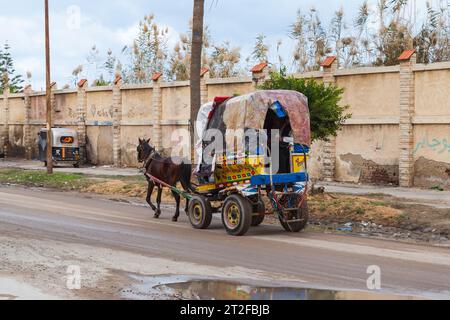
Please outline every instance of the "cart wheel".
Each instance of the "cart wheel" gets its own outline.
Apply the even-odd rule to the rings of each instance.
[[[251,225],[252,221],[252,207],[250,202],[246,199],[239,195],[235,194],[228,197],[225,201],[222,211],[222,221],[225,228],[228,234],[235,236],[241,236],[245,234],[249,229]]]
[[[253,209],[254,212],[258,214],[256,216],[255,213],[252,217],[252,219],[251,226],[254,227],[258,226],[264,221],[265,217],[265,206],[264,204],[260,199]]]
[[[253,218],[252,219],[251,226],[254,227],[258,226],[264,221],[265,217],[264,215],[255,215],[251,217]]]
[[[188,214],[191,225],[196,229],[205,229],[209,227],[211,223],[212,219],[212,210],[210,202],[205,197],[196,195],[189,201]]]
[[[291,220],[301,219],[301,221],[289,222],[284,222],[280,217],[280,222],[284,229],[289,232],[293,232],[295,233],[299,232],[305,228],[307,224],[309,216],[309,213],[307,201],[305,200],[300,208],[292,214],[291,215],[288,219]]]

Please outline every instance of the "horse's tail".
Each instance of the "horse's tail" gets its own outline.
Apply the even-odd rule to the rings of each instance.
[[[192,187],[191,180],[192,170],[192,166],[191,164],[183,163],[181,165],[180,182],[183,187],[186,191],[194,193],[195,191],[196,190]]]

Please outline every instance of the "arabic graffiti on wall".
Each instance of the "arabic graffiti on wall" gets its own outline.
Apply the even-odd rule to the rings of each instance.
[[[111,106],[102,108],[98,107],[94,104],[93,103],[90,107],[90,112],[92,117],[94,118],[98,117],[99,118],[113,118],[113,109],[114,111],[112,104]]]
[[[414,154],[417,154],[420,150],[425,149],[430,149],[439,154],[442,154],[446,152],[450,153],[450,143],[447,138],[436,138],[430,139],[427,133],[416,145],[414,150]]]

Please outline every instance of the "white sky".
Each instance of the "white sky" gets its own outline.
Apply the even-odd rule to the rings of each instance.
[[[186,32],[192,11],[192,0],[98,0],[94,1],[82,0],[50,0],[52,77],[60,87],[69,82],[69,77],[76,66],[86,63],[86,55],[95,43],[103,56],[110,49],[119,56],[121,49],[132,42],[137,33],[138,23],[146,13],[154,13],[158,24],[169,27],[171,37],[170,42],[171,47],[177,41],[179,32]],[[242,61],[249,56],[257,34],[262,32],[266,35],[274,58],[277,40],[283,40],[281,51],[286,63],[290,62],[290,57],[294,47],[287,34],[289,26],[295,21],[297,9],[308,10],[313,4],[320,13],[323,23],[327,27],[334,12],[342,6],[346,15],[346,22],[351,28],[353,19],[362,0],[216,0],[206,0],[205,20],[211,31],[213,43],[218,43],[229,40],[233,46],[241,47]],[[31,71],[33,89],[38,90],[43,87],[45,74],[43,0],[20,0],[12,1],[0,0],[0,42],[1,46],[7,40],[11,46],[17,72],[25,75],[26,71]],[[425,0],[417,0],[419,15],[423,15]],[[78,11],[80,12],[80,23],[73,19]],[[372,5],[377,0],[371,0]],[[88,78],[90,72],[86,70]]]

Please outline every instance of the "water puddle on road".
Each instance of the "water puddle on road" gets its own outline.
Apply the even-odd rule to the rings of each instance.
[[[8,278],[0,277],[0,301],[3,300],[54,300],[58,298],[53,296],[44,293],[40,290],[28,284],[14,279]]]
[[[257,286],[218,280],[191,280],[187,277],[183,276],[148,277],[138,276],[132,276],[138,282],[131,287],[122,291],[122,297],[126,299],[170,299],[203,300],[411,300],[422,299],[418,297],[358,291],[341,291],[306,288],[283,287]]]

